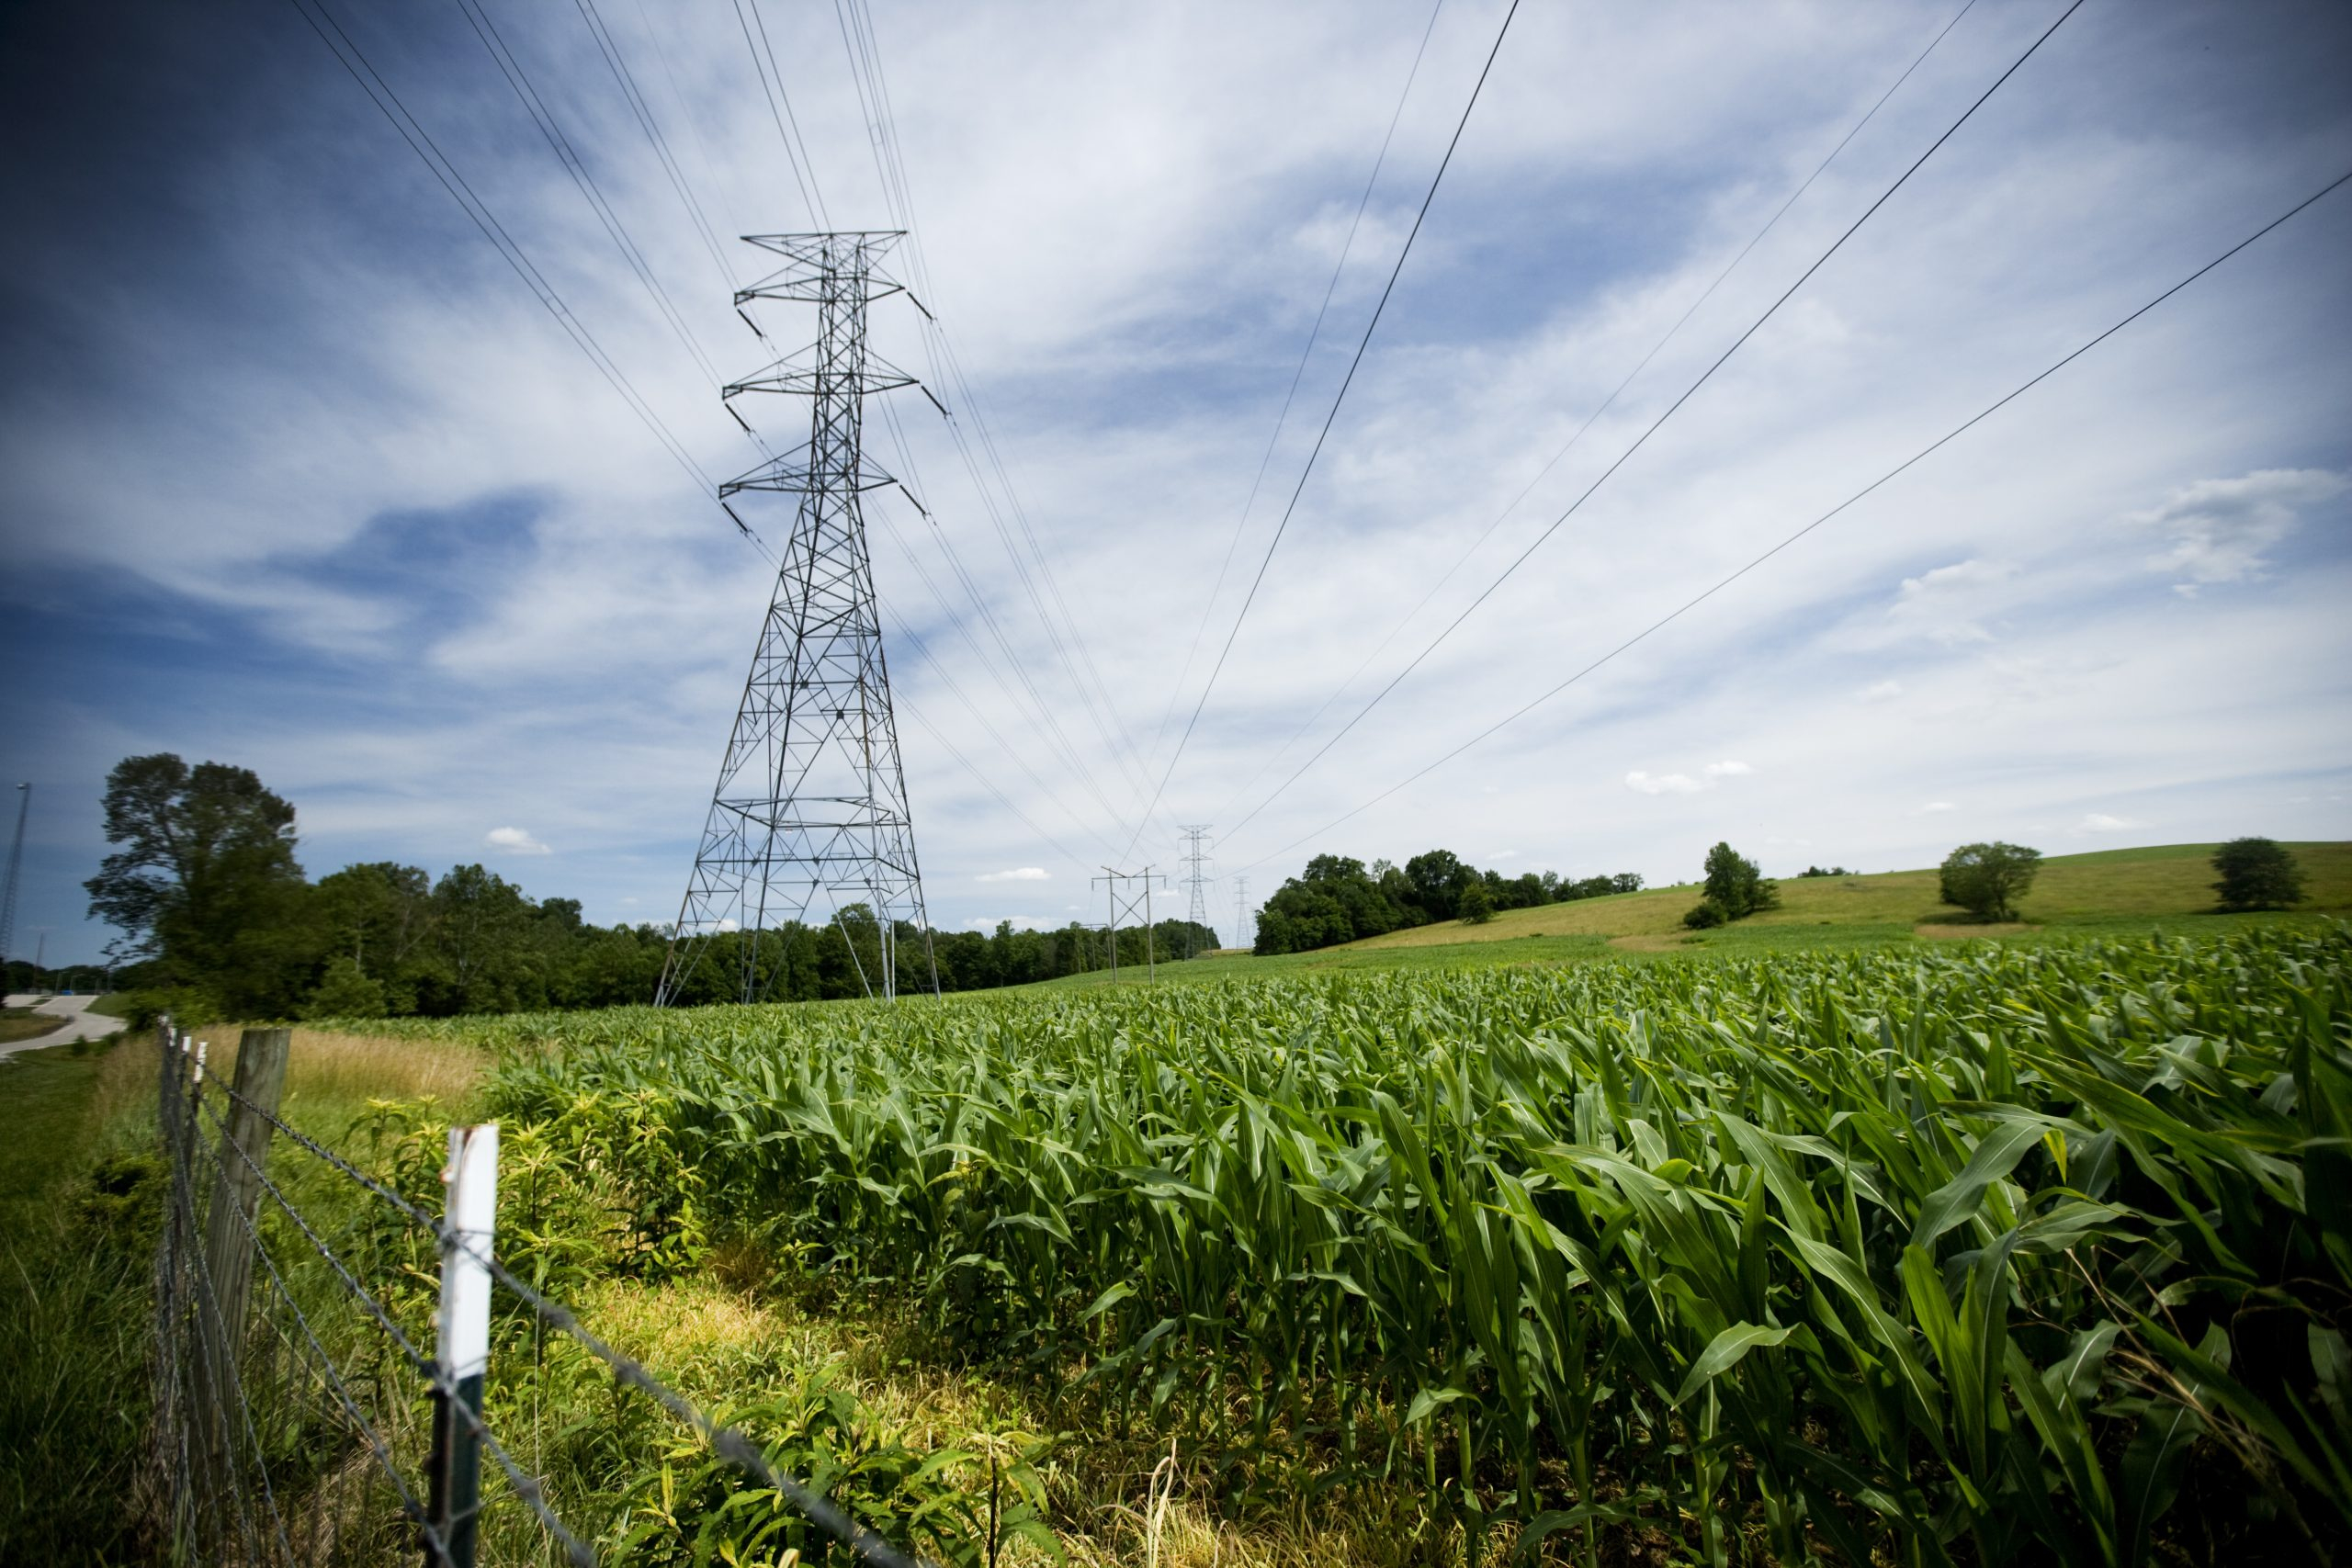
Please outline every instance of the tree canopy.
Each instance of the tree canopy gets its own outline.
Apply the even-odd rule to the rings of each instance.
[[[2218,849],[2211,861],[2220,879],[2213,886],[2224,910],[2244,910],[2289,908],[2302,898],[2302,875],[2292,853],[2276,840],[2257,836],[2234,839]]]
[[[2037,874],[2041,857],[2038,850],[1999,841],[1965,844],[1955,849],[1941,864],[1939,875],[1940,896],[1944,902],[1957,906],[1987,921],[2015,919],[2015,904],[2030,888]]]
[[[1484,901],[1487,919],[1498,911],[1639,890],[1643,878],[1631,873],[1571,879],[1548,871],[1510,874],[1476,868],[1450,851],[1434,850],[1408,858],[1401,868],[1384,859],[1370,863],[1340,855],[1318,855],[1267,900],[1259,916],[1254,951],[1261,954],[1307,951],[1430,923],[1469,918],[1473,902]]]

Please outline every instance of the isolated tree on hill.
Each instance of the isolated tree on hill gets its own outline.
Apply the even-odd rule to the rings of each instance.
[[[2211,861],[2221,880],[2213,885],[2224,910],[2243,910],[2288,908],[2301,899],[2304,881],[2293,855],[2284,846],[2266,837],[2241,837],[2222,845]]]
[[[1736,919],[1779,907],[1777,885],[1762,876],[1757,863],[1738,854],[1727,842],[1720,842],[1710,851],[1705,861],[1705,898],[1722,908],[1727,919]]]
[[[1998,841],[1963,845],[1951,852],[1940,867],[1940,895],[1943,901],[1962,908],[1988,921],[2015,919],[2015,903],[2024,896],[2037,874],[2041,856],[2038,850]]]
[[[1460,920],[1468,924],[1482,924],[1493,920],[1496,911],[1496,902],[1484,879],[1470,881],[1464,888],[1457,904]]]

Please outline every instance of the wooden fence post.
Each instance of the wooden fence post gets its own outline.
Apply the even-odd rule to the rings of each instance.
[[[239,1369],[254,1262],[254,1237],[262,1190],[262,1172],[284,1086],[290,1042],[288,1028],[243,1030],[232,1084],[236,1097],[227,1109],[207,1219],[203,1266],[212,1300],[197,1313],[206,1373],[201,1392],[215,1406],[199,1416],[199,1429],[215,1439],[215,1483],[234,1485],[230,1472],[235,1433],[244,1419]],[[200,1122],[193,1099],[188,1111],[192,1145],[200,1133]]]

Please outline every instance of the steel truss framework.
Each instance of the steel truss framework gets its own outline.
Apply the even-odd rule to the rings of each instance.
[[[877,268],[899,231],[855,231],[745,237],[787,261],[783,269],[735,295],[738,307],[756,299],[815,304],[819,320],[815,344],[724,389],[726,399],[753,391],[805,395],[812,403],[808,443],[720,487],[720,499],[749,490],[795,493],[800,497],[664,966],[656,1005],[676,1003],[722,931],[755,933],[808,917],[820,897],[827,906],[818,918],[840,926],[867,994],[895,998],[910,958],[899,951],[901,920],[922,933],[919,988],[939,988],[892,707],[860,495],[893,479],[863,458],[864,396],[915,384],[867,347],[867,305],[903,289]],[[747,1002],[767,997],[788,964],[748,939],[739,944],[734,989]]]

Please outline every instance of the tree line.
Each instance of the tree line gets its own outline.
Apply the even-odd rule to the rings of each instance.
[[[1382,858],[1370,863],[1346,856],[1318,855],[1265,901],[1259,917],[1254,950],[1259,955],[1306,951],[1448,919],[1482,920],[1499,911],[1640,890],[1643,878],[1632,873],[1569,878],[1549,871],[1510,874],[1475,867],[1450,852],[1434,849],[1397,864]]]
[[[86,885],[93,915],[119,928],[117,983],[185,1019],[374,1017],[605,1007],[650,1001],[669,952],[670,928],[650,923],[601,927],[583,920],[578,899],[533,897],[481,863],[458,865],[440,875],[390,861],[352,864],[311,883],[297,859],[296,809],[248,769],[162,753],[126,759],[109,773],[104,802],[106,840],[116,847]],[[857,998],[878,979],[882,935],[869,907],[853,903],[826,922],[714,936],[678,998],[686,1004],[740,999],[745,950],[770,1000]],[[1105,969],[1114,958],[1104,933],[1074,923],[1060,931],[1015,931],[1008,921],[993,931],[930,932],[942,990],[985,989]],[[1216,947],[1208,929],[1170,919],[1117,932],[1120,967]],[[899,921],[899,989],[931,989],[923,931]]]

